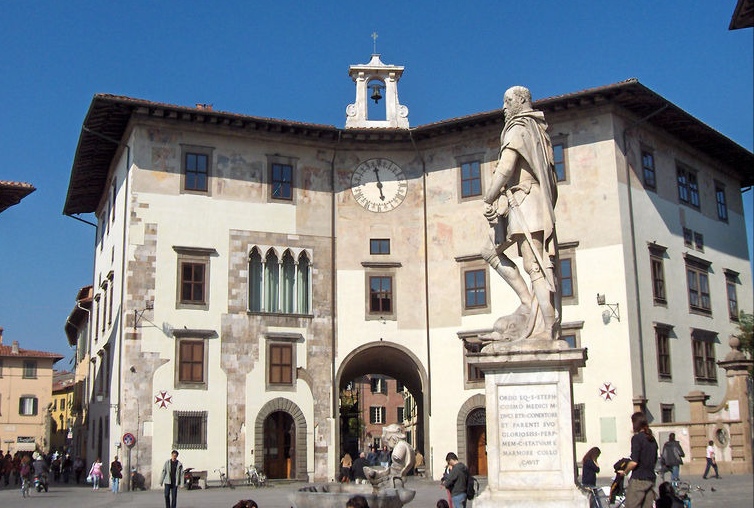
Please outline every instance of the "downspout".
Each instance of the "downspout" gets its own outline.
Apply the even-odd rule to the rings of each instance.
[[[332,158],[330,163],[331,169],[330,181],[331,187],[331,265],[332,269],[331,286],[332,309],[330,318],[331,320],[331,357],[332,407],[331,414],[333,422],[333,427],[329,430],[333,433],[336,427],[339,429],[338,425],[339,409],[339,387],[336,381],[336,373],[335,362],[337,350],[336,344],[337,338],[336,326],[337,322],[336,316],[337,312],[337,267],[336,262],[337,258],[336,251],[336,195],[335,184],[336,180],[335,171],[335,160],[337,153],[337,149],[341,141],[342,131],[338,129],[338,137],[333,152]],[[335,468],[337,468],[338,453],[335,459]],[[316,434],[313,441],[316,442]],[[339,446],[339,438],[336,445]]]
[[[126,285],[125,274],[125,265],[127,253],[126,242],[126,219],[128,212],[129,186],[129,180],[131,160],[131,149],[129,145],[120,141],[100,133],[94,131],[83,125],[82,130],[95,136],[115,144],[126,149],[126,170],[124,180],[124,200],[122,238],[121,267],[120,284],[121,282],[121,293],[120,297],[121,307],[121,317],[125,317],[123,310],[125,306],[125,289]],[[122,378],[123,332],[124,326],[122,322],[118,329],[119,342],[118,367],[118,391],[116,419],[116,423],[121,425]]]
[[[428,279],[429,275],[428,262],[428,223],[427,200],[427,180],[426,161],[417,146],[411,130],[409,130],[409,136],[413,147],[422,164],[422,193],[423,215],[423,226],[424,232],[423,236],[424,248],[424,271],[425,283],[424,287],[425,307],[425,337],[427,352],[427,386],[425,391],[426,405],[425,411],[427,418],[422,418],[424,426],[422,447],[426,453],[429,435],[429,418],[431,415],[431,392],[432,380],[431,345],[429,301],[429,283]]]
[[[634,122],[623,130],[622,136],[624,156],[629,214],[630,233],[632,253],[632,265],[634,272],[634,287],[636,294],[636,301],[638,336],[639,344],[640,366],[641,388],[642,392],[641,396],[646,400],[646,379],[644,353],[644,341],[642,321],[642,313],[638,267],[635,225],[634,217],[629,157],[627,143],[627,133],[638,125],[645,122],[652,117],[669,107],[668,102],[660,108],[646,116]]]

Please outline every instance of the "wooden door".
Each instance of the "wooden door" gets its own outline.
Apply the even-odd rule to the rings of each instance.
[[[293,447],[295,430],[293,419],[287,412],[277,411],[268,416],[264,423],[264,472],[272,479],[285,479],[296,476],[292,468],[294,453]]]
[[[468,465],[471,474],[477,476],[487,476],[488,472],[487,465],[486,438],[486,413],[484,409],[477,409],[470,414],[467,420],[467,443]]]

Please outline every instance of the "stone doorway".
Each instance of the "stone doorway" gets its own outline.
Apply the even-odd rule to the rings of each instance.
[[[471,474],[477,476],[487,476],[486,427],[486,412],[484,408],[479,408],[472,411],[467,418],[466,426],[468,465]]]
[[[270,479],[291,479],[292,467],[295,463],[294,450],[295,437],[296,431],[294,421],[290,414],[283,411],[275,411],[264,420],[264,449],[263,468]]]

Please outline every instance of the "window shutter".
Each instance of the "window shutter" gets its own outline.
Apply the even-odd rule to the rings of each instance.
[[[33,404],[32,415],[35,416],[38,414],[38,400],[36,397],[31,400],[33,400]]]

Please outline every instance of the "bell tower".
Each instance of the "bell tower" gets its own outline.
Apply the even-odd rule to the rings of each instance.
[[[349,66],[349,74],[356,85],[356,95],[355,102],[346,107],[346,128],[409,128],[408,115],[408,108],[398,102],[397,84],[404,70],[404,66],[385,65],[380,59],[380,55],[374,52],[368,64],[353,65]],[[382,100],[384,109],[384,120],[369,120],[369,100],[373,100],[377,106]],[[376,40],[376,34],[372,35]]]

